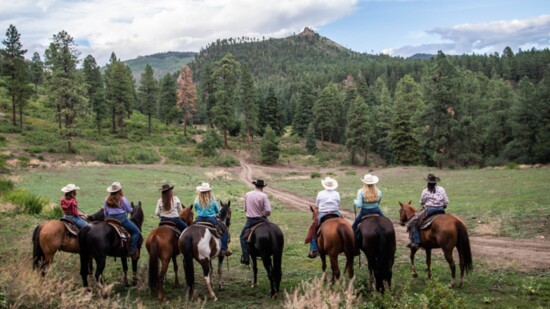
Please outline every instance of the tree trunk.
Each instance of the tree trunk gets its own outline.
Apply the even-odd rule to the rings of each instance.
[[[224,148],[227,149],[228,149],[227,138],[227,130],[224,129]]]
[[[115,108],[113,105],[112,112],[112,132],[115,133],[116,133],[116,119]]]
[[[15,100],[16,102],[15,94],[13,94],[12,97],[12,112],[13,116],[12,119],[12,123],[15,127],[17,123],[16,120],[16,105]]]
[[[321,145],[324,146],[324,131],[325,130],[321,129]]]
[[[151,136],[152,132],[151,117],[151,113],[148,114],[148,119],[149,133]]]
[[[183,113],[184,117],[184,136],[187,136],[187,110],[184,105]]]
[[[20,124],[20,129],[22,129],[23,125],[23,116],[22,107],[20,104],[19,108],[19,112]]]
[[[60,130],[62,129],[61,114],[61,108],[59,104],[57,106],[57,112],[58,122],[58,126]]]

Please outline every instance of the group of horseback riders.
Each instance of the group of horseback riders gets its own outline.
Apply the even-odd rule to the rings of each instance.
[[[420,231],[420,224],[422,220],[436,213],[444,213],[449,201],[444,188],[437,185],[441,179],[430,172],[425,179],[427,186],[422,192],[420,202],[423,209],[412,218],[407,225],[410,236],[410,243],[406,246],[415,250],[421,246]],[[385,216],[380,208],[380,202],[382,198],[382,192],[376,186],[380,179],[376,176],[371,174],[366,174],[361,180],[363,184],[362,188],[357,191],[357,195],[354,201],[354,206],[361,209],[352,226],[355,238],[355,255],[359,255],[360,252],[361,234],[358,230],[358,226],[361,222],[364,216],[374,215]],[[339,211],[340,199],[340,195],[336,190],[338,186],[338,182],[331,177],[327,177],[320,182],[325,189],[317,193],[316,204],[319,214],[317,218],[320,226],[323,221],[323,217],[334,216],[342,217]],[[314,232],[310,245],[309,258],[315,258],[319,255],[316,232]]]

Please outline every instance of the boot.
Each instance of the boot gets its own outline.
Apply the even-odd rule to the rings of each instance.
[[[224,256],[227,257],[232,255],[232,252],[229,248],[224,250],[222,248],[222,251],[221,249],[220,256]]]

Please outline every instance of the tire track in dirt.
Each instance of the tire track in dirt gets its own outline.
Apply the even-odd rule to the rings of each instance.
[[[543,240],[520,239],[488,237],[474,236],[470,235],[470,242],[472,253],[476,257],[480,257],[486,260],[490,260],[502,264],[503,261],[511,266],[516,265],[523,269],[533,269],[550,270],[550,242]],[[310,199],[282,189],[273,188],[271,185],[264,188],[264,192],[272,195],[284,204],[303,211],[310,212],[309,206],[314,206]],[[241,170],[239,174],[240,180],[251,187],[254,174],[255,174],[250,165],[241,160]],[[397,221],[392,219],[396,232],[397,241],[403,244],[408,243],[408,235],[405,228],[399,225]],[[344,217],[349,220],[353,220],[355,216],[350,212],[342,210],[341,212]],[[264,167],[255,166],[258,170]],[[269,166],[268,170],[273,168]],[[439,252],[438,249],[433,252]]]

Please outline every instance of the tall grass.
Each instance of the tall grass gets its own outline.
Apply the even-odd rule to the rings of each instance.
[[[31,215],[40,214],[45,205],[49,204],[49,200],[43,197],[36,196],[24,190],[14,190],[16,191],[11,191],[4,195],[3,200],[10,203],[16,205],[16,212],[21,213],[29,214]]]
[[[295,289],[291,293],[285,292],[285,299],[284,307],[290,309],[323,308],[344,308],[349,309],[357,307],[361,303],[361,299],[354,287],[353,280],[346,282],[345,280],[339,281],[333,285],[325,282],[325,274],[321,277],[318,277],[312,281],[304,281]]]

